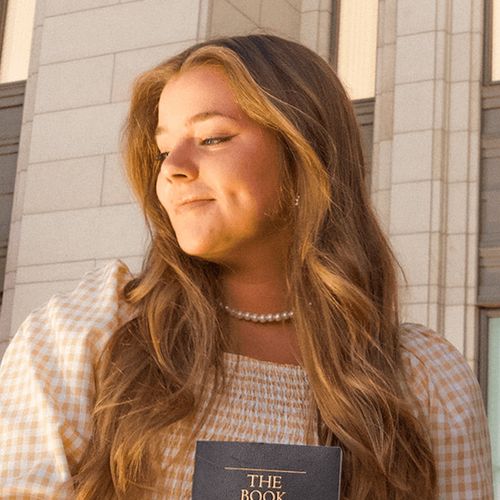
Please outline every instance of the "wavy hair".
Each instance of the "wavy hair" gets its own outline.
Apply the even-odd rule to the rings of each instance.
[[[123,299],[133,305],[137,315],[114,332],[99,361],[91,438],[74,479],[78,498],[138,498],[150,496],[160,472],[162,437],[175,422],[193,422],[204,396],[214,405],[214,394],[225,386],[223,352],[230,343],[218,303],[218,266],[182,253],[165,211],[157,197],[155,187],[159,170],[155,132],[160,94],[171,77],[204,64],[223,70],[244,113],[275,133],[283,149],[283,194],[292,204],[294,193],[300,193],[300,205],[293,212],[294,242],[290,249],[288,270],[296,333],[302,361],[318,411],[320,443],[341,445],[344,453],[342,499],[433,499],[437,496],[435,463],[425,422],[407,383],[401,355],[399,332],[396,261],[371,207],[367,188],[358,124],[349,98],[332,68],[315,53],[297,43],[266,34],[212,40],[194,46],[140,76],[135,83],[124,138],[126,167],[129,181],[142,208],[152,239],[140,274],[125,287]],[[215,372],[214,390],[207,395],[197,381]]]

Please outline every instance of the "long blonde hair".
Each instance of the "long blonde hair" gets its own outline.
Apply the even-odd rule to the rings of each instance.
[[[159,96],[168,79],[199,65],[210,65],[224,71],[242,109],[255,121],[273,131],[281,143],[285,160],[283,189],[291,204],[295,192],[300,194],[300,203],[291,217],[295,239],[289,255],[289,278],[295,314],[294,324],[303,363],[318,410],[320,443],[340,445],[344,452],[342,499],[431,499],[436,497],[436,472],[428,432],[413,395],[409,391],[402,363],[399,330],[396,263],[369,203],[359,131],[352,105],[334,71],[320,57],[302,45],[269,35],[222,38],[198,44],[142,75],[135,83],[124,139],[128,177],[144,213],[152,239],[140,275],[126,286],[123,299],[134,305],[137,316],[114,332],[100,360],[97,375],[97,391],[91,438],[75,479],[78,498],[139,498],[149,496],[160,473],[162,439],[173,423],[194,418],[204,394],[196,380],[215,372],[215,391],[224,386],[223,353],[229,342],[218,305],[218,266],[183,254],[154,188],[159,169],[155,136]]]

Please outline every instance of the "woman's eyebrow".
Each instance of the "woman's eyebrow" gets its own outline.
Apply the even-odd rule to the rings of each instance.
[[[192,116],[187,120],[186,124],[191,125],[195,123],[208,120],[216,117],[220,117],[232,120],[233,122],[238,120],[234,117],[222,112],[213,110],[215,111],[206,111],[198,113]],[[167,129],[164,127],[158,126],[155,131],[155,137],[163,133],[167,132]]]

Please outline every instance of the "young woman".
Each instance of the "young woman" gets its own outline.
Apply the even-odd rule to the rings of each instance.
[[[490,452],[486,420],[477,382],[461,355],[441,337],[423,327],[399,322],[395,260],[370,206],[357,123],[350,101],[332,69],[318,56],[301,45],[272,36],[254,35],[214,40],[194,46],[139,77],[135,85],[125,133],[126,168],[151,233],[151,242],[141,273],[134,279],[120,260],[87,275],[73,293],[56,296],[27,318],[9,347],[1,370],[0,429],[0,497],[5,498],[191,498],[194,447],[197,439],[302,444],[340,445],[343,451],[342,499],[492,499]]]

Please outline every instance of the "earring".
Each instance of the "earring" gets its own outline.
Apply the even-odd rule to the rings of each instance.
[[[294,206],[299,206],[300,194],[297,194],[294,200]]]

